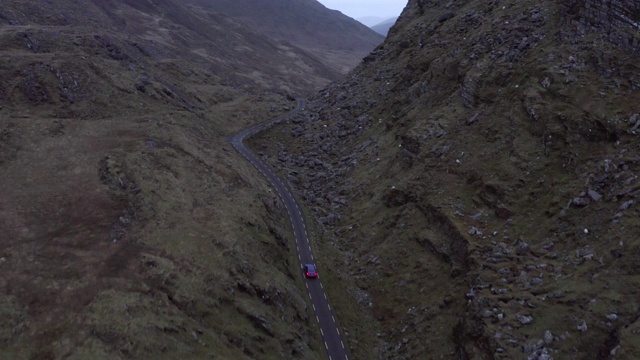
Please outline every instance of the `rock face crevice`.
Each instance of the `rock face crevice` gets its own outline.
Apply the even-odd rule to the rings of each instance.
[[[432,231],[434,231],[440,235],[432,240],[428,240],[424,243],[430,248],[437,251],[437,253],[443,256],[452,267],[451,274],[454,277],[467,274],[471,268],[471,263],[474,261],[470,258],[469,249],[469,242],[456,227],[449,217],[434,205],[424,201],[419,203],[418,207],[423,215],[423,224]]]

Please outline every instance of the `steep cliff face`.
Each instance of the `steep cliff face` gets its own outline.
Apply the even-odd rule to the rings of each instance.
[[[338,248],[343,256],[330,263],[341,279],[353,279],[352,287],[341,293],[362,302],[357,320],[341,312],[348,330],[359,326],[355,348],[361,358],[412,359],[416,358],[503,359],[597,358],[638,357],[637,274],[640,268],[635,256],[640,249],[637,203],[640,149],[636,134],[640,126],[640,89],[637,45],[640,40],[638,6],[632,1],[550,1],[411,1],[383,44],[366,57],[362,66],[315,96],[305,115],[264,135],[255,145],[287,174],[314,213],[322,233],[318,246]],[[365,343],[376,350],[362,350]]]
[[[572,1],[565,2],[563,11],[584,27],[581,31],[599,32],[605,34],[609,40],[627,51],[635,53],[636,55],[640,53],[640,45],[637,34],[640,29],[640,5],[637,1],[629,0],[614,0],[598,1],[594,0],[580,1]]]

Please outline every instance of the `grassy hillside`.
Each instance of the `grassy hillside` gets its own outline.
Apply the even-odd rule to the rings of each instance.
[[[2,359],[77,359],[204,358],[243,359],[322,358],[324,351],[295,266],[286,212],[265,181],[226,142],[224,137],[265,118],[283,113],[296,103],[285,94],[311,91],[335,74],[304,52],[275,43],[225,16],[191,10],[174,1],[2,1],[0,5],[0,167],[0,350]]]

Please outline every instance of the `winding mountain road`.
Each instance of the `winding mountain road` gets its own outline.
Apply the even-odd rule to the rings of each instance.
[[[268,120],[250,128],[244,130],[229,138],[230,143],[272,183],[286,207],[288,212],[294,233],[300,266],[298,273],[304,277],[302,266],[307,263],[316,264],[308,238],[306,220],[299,206],[288,187],[275,173],[244,145],[243,140],[275,123],[297,114],[304,109],[306,101],[299,99],[297,106],[294,110],[284,115]],[[316,317],[327,353],[330,360],[348,360],[348,351],[344,342],[344,335],[340,330],[322,284],[320,277],[313,279],[304,279],[305,283]]]

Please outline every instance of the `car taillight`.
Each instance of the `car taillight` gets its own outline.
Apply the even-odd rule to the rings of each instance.
[[[307,276],[311,276],[311,275],[308,271],[306,274]]]

